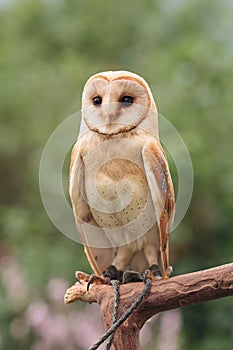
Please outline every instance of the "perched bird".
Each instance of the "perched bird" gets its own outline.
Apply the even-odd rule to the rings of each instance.
[[[169,263],[169,245],[170,233],[174,215],[174,192],[167,160],[159,140],[157,109],[150,89],[144,79],[133,73],[126,71],[109,71],[93,75],[87,82],[84,88],[82,99],[82,118],[78,139],[72,151],[70,169],[70,194],[78,233],[85,248],[85,252],[96,277],[94,281],[106,283],[106,279],[117,279],[123,282],[142,280],[144,271],[154,279],[169,277],[171,270]],[[83,277],[83,273],[79,272],[76,278]]]

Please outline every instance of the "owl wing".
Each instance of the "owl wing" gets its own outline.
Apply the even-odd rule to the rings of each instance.
[[[92,268],[97,275],[101,275],[104,270],[111,264],[114,256],[114,250],[111,248],[98,248],[96,240],[101,242],[98,246],[110,246],[107,238],[103,230],[98,226],[93,217],[89,206],[85,198],[85,168],[79,141],[77,141],[72,151],[70,166],[70,182],[69,191],[73,209],[77,230],[82,243],[84,244],[86,256]],[[95,239],[95,247],[91,246],[91,240]],[[99,230],[96,230],[97,226]]]
[[[167,160],[164,152],[159,142],[152,141],[147,143],[143,146],[142,153],[145,171],[147,179],[151,194],[152,199],[154,206],[156,218],[158,224],[160,235],[160,248],[165,273],[169,265],[169,247],[170,233],[174,216],[174,191]]]

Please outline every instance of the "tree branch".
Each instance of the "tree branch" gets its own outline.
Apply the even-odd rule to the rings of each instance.
[[[117,349],[140,349],[139,342],[139,332],[145,322],[151,317],[159,312],[199,303],[227,296],[233,295],[233,263],[228,264],[209,269],[174,277],[169,279],[156,281],[152,285],[150,293],[133,313],[119,328],[115,333],[113,346],[117,344]],[[91,285],[89,291],[86,290],[86,282],[82,281],[82,284],[77,283],[67,290],[63,301],[67,304],[78,300],[88,302],[97,302],[100,306],[102,319],[106,329],[110,329],[113,309],[113,288],[109,285]],[[143,288],[143,283],[129,283],[120,286],[120,299],[118,313],[118,318],[129,308],[139,295]]]

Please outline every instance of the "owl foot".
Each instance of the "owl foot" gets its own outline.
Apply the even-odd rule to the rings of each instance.
[[[88,290],[91,284],[110,284],[110,282],[109,278],[98,276],[94,274],[90,275],[89,275],[85,273],[80,271],[76,271],[75,276],[77,280],[80,284],[87,283],[87,290]]]
[[[146,269],[143,274],[143,278],[144,282],[145,282],[147,278],[151,279],[152,282],[162,279],[163,277],[159,269],[157,264],[154,264],[150,266],[149,269]]]
[[[118,270],[114,265],[109,265],[103,273],[103,277],[108,277],[110,281],[111,280],[118,280],[121,284],[123,277],[123,271]]]
[[[117,269],[116,268],[114,265],[109,265],[103,273],[102,276],[98,276],[94,274],[90,276],[89,280],[87,284],[87,290],[88,290],[91,284],[111,284],[112,279],[113,280],[118,280],[121,284],[122,280],[123,272]]]
[[[125,271],[123,274],[122,284],[123,283],[140,282],[142,282],[144,278],[143,273],[135,271]]]
[[[147,278],[151,279],[152,282],[163,278],[161,274],[157,264],[154,264],[150,266],[150,268],[145,270],[144,273],[133,271],[125,271],[123,274],[123,283],[138,282],[145,282]]]
[[[107,285],[111,284],[111,280],[118,280],[121,284],[122,280],[123,272],[116,269],[117,268],[113,265],[109,265],[103,273],[103,275],[102,276],[94,275],[96,274],[89,275],[80,271],[77,271],[75,274],[77,281],[82,284],[83,282],[81,281],[87,282],[87,290],[89,289],[91,284],[107,284]]]

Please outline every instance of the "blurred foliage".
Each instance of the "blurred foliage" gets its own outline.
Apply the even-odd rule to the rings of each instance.
[[[0,308],[0,346],[4,349],[42,349],[35,345],[36,329],[25,332],[17,322],[35,299],[48,300],[46,285],[57,276],[70,284],[74,281],[73,272],[77,269],[90,271],[82,247],[61,235],[49,220],[41,202],[38,183],[38,172],[41,153],[48,138],[58,124],[71,114],[79,110],[82,87],[89,76],[99,71],[124,69],[134,71],[144,77],[149,83],[155,96],[159,111],[175,126],[186,143],[192,159],[195,179],[193,198],[186,217],[172,236],[171,261],[177,274],[205,268],[232,261],[233,234],[233,163],[232,150],[233,110],[232,87],[233,75],[232,64],[233,60],[232,29],[233,2],[229,0],[151,1],[80,1],[72,0],[0,1],[0,78],[1,82],[0,105],[0,165],[1,199],[0,218],[1,240],[0,254],[2,269]],[[233,302],[228,298],[182,309],[183,327],[179,337],[180,349],[214,350],[231,348],[233,341],[232,319],[233,313]],[[15,289],[27,286],[26,297],[14,302],[14,296],[8,296],[12,281],[22,274],[23,282]],[[73,310],[65,306],[60,306],[64,313]],[[16,265],[8,264],[10,256]]]

